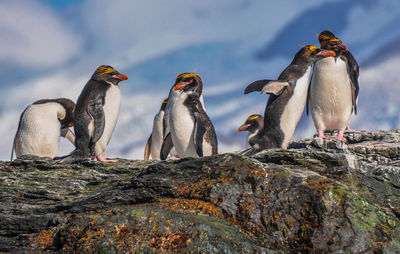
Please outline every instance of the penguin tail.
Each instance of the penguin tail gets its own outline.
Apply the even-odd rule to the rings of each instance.
[[[250,147],[251,148],[248,148],[238,153],[241,155],[244,156],[250,156],[256,153],[257,152],[254,148]]]
[[[88,160],[89,156],[84,156],[82,152],[78,150],[74,150],[71,154],[63,156],[58,156],[53,158],[53,160],[66,164],[71,164],[86,161]]]

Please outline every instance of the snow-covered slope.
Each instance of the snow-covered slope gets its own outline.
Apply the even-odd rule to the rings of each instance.
[[[237,127],[252,113],[263,113],[268,96],[256,94],[243,95],[243,90],[249,82],[263,78],[276,78],[303,44],[318,44],[316,36],[321,30],[330,29],[345,42],[362,65],[360,80],[359,114],[354,118],[352,127],[374,129],[399,127],[400,102],[395,98],[399,88],[400,73],[395,71],[400,65],[400,56],[391,56],[389,49],[383,47],[390,44],[394,51],[400,34],[400,4],[397,0],[355,1],[307,1],[299,5],[297,0],[281,1],[273,4],[266,1],[203,1],[199,2],[171,1],[166,5],[128,1],[119,1],[110,5],[106,0],[98,1],[90,0],[73,6],[57,16],[48,8],[41,6],[53,18],[67,27],[63,39],[69,45],[69,58],[55,51],[62,59],[49,67],[40,61],[41,57],[52,57],[40,48],[29,59],[36,59],[37,65],[22,65],[16,64],[23,56],[14,61],[6,54],[0,55],[0,62],[9,67],[0,69],[1,82],[0,121],[0,160],[9,159],[12,139],[17,127],[19,115],[27,105],[38,99],[45,98],[67,97],[76,100],[82,88],[96,67],[101,64],[110,64],[129,76],[129,80],[120,84],[123,95],[120,116],[106,155],[142,159],[144,146],[151,129],[153,117],[172,85],[177,73],[195,71],[203,77],[207,111],[216,128],[221,152],[237,150],[243,147],[245,137],[243,133],[237,133]],[[303,117],[295,134],[296,138],[306,137],[315,133],[311,118]],[[37,25],[34,17],[40,15],[30,8],[24,10],[32,25]],[[66,142],[62,142],[61,154],[69,153],[73,147]],[[13,22],[3,23],[7,25],[9,30]],[[43,40],[40,33],[34,39]],[[63,42],[57,42],[62,49]],[[385,58],[379,53],[385,51]],[[45,33],[53,33],[48,28]],[[16,32],[24,34],[23,29]]]

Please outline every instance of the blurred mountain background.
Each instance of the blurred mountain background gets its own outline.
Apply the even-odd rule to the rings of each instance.
[[[236,151],[244,147],[245,135],[236,131],[250,114],[264,112],[267,96],[258,94],[243,95],[244,88],[252,81],[265,78],[275,79],[290,62],[297,51],[304,45],[313,44],[318,46],[317,34],[323,30],[329,29],[346,44],[361,66],[358,115],[353,118],[350,127],[358,129],[391,129],[400,127],[400,0],[314,0],[252,1],[248,0],[194,1],[177,0],[165,1],[144,1],[66,0],[62,1],[42,0],[0,1],[0,4],[0,114],[0,160],[9,160],[14,135],[18,125],[19,116],[26,106],[39,99],[65,97],[76,101],[83,87],[94,71],[100,64],[108,64],[129,76],[129,80],[120,84],[123,99],[119,119],[112,139],[105,153],[109,157],[122,157],[130,159],[142,159],[144,147],[151,130],[154,115],[158,112],[161,102],[167,95],[178,73],[195,71],[202,77],[204,84],[204,96],[208,114],[216,127],[220,152]],[[311,118],[304,115],[296,131],[294,138],[310,137],[316,132]],[[72,145],[62,140],[59,154],[67,154],[73,149]]]

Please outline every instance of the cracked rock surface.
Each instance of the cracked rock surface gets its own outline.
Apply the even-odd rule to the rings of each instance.
[[[196,159],[190,158],[160,162],[121,159],[116,163],[84,162],[66,165],[48,159],[27,156],[12,162],[0,162],[0,252],[25,253],[37,252],[48,253],[238,253],[400,253],[400,130],[386,131],[363,131],[346,133],[347,144],[333,140],[310,139],[294,141],[288,150],[276,149],[263,151],[251,157],[241,156],[237,154],[224,154]]]

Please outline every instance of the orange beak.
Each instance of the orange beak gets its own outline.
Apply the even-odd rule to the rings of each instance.
[[[322,50],[315,55],[321,55],[327,57],[332,56],[336,56],[336,53],[334,51],[330,50]]]
[[[72,122],[68,124],[68,127],[72,127],[73,126],[73,122]]]
[[[347,46],[343,44],[339,44],[333,47],[337,47],[343,50],[343,51],[347,51]]]
[[[188,85],[194,81],[191,80],[187,82],[181,82],[175,85],[174,88],[175,91],[180,90],[187,86]]]
[[[115,74],[117,75],[113,75],[112,78],[118,79],[122,81],[125,80],[129,79],[128,78],[128,76],[124,74]]]
[[[244,124],[242,125],[238,128],[238,132],[241,132],[247,130],[247,128],[248,128],[252,125],[250,124]]]

